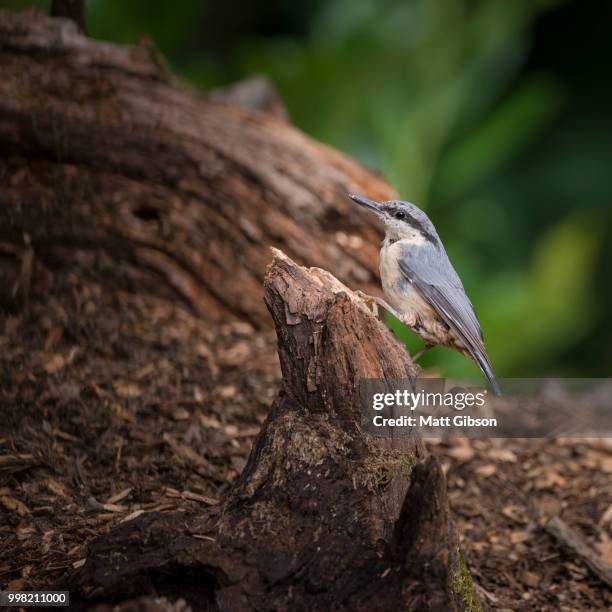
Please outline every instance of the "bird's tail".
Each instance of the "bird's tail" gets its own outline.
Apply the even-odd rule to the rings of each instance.
[[[491,365],[486,355],[482,355],[476,354],[475,359],[478,365],[488,380],[496,396],[501,396],[501,390],[498,384],[494,373]]]

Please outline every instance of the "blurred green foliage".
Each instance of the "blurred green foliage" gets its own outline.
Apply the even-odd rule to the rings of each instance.
[[[612,150],[611,92],[608,62],[612,48],[610,3],[540,0],[320,0],[304,3],[275,0],[226,3],[194,0],[175,2],[89,0],[87,23],[91,36],[131,44],[143,35],[153,39],[179,74],[205,89],[256,73],[267,73],[276,82],[296,126],[382,171],[403,197],[423,207],[432,217],[481,319],[490,355],[499,376],[536,376],[548,374],[583,376],[610,375],[612,360],[612,295],[610,279],[612,216],[608,171]],[[476,372],[468,361],[450,350],[434,349],[422,359],[425,366],[437,366],[446,375],[468,376]],[[389,323],[413,350],[421,343],[393,320]],[[35,4],[45,8],[49,2],[5,2],[15,8]]]

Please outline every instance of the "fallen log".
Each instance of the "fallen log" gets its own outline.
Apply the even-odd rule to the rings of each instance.
[[[207,97],[171,79],[152,46],[124,47],[86,38],[69,19],[51,19],[37,13],[0,13],[0,172],[3,185],[0,212],[0,275],[5,243],[12,243],[7,259],[12,271],[4,287],[20,282],[21,259],[11,253],[32,249],[37,262],[53,270],[82,263],[89,268],[108,262],[99,280],[110,287],[133,285],[156,296],[179,298],[194,312],[212,322],[245,320],[257,327],[270,325],[263,302],[262,281],[271,245],[282,249],[290,256],[333,271],[343,281],[371,293],[378,292],[378,231],[373,221],[346,198],[348,192],[363,192],[381,200],[396,194],[380,177],[330,148],[316,142],[277,116],[277,103],[266,113],[237,105],[244,98],[231,87],[224,97],[218,91]],[[41,271],[35,268],[32,283],[40,282]]]

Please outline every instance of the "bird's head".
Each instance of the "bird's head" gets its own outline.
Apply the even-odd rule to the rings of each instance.
[[[358,204],[366,208],[378,216],[384,224],[387,238],[394,240],[409,240],[415,243],[421,243],[430,242],[437,246],[439,242],[439,237],[432,222],[424,212],[412,203],[399,200],[392,200],[379,202],[357,195],[349,194],[349,198]]]

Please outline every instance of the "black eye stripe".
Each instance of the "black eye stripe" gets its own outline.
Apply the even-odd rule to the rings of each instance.
[[[398,214],[402,215],[401,219],[407,223],[412,227],[421,233],[426,240],[436,245],[436,241],[434,235],[428,231],[421,221],[418,220],[407,211],[395,208],[390,208],[387,212],[399,220]]]

